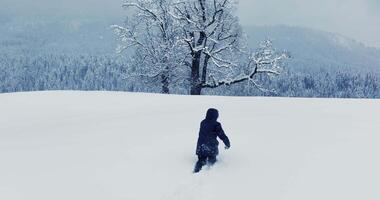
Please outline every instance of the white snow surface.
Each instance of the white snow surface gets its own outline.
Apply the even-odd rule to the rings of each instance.
[[[380,199],[380,144],[380,100],[260,98],[169,96],[160,95],[106,92],[55,92],[0,94],[0,200],[7,200],[211,200],[255,199],[260,200],[376,200]],[[200,174],[191,174],[196,161],[195,150],[200,121],[204,118],[206,109],[214,107],[220,110],[220,121],[231,141],[232,148],[226,152],[220,144],[219,162],[212,168],[207,167]]]

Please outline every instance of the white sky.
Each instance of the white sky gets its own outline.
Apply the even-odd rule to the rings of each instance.
[[[251,24],[260,25],[270,25],[283,24],[308,27],[325,31],[338,33],[353,38],[370,46],[380,47],[380,0],[240,0],[239,13],[243,24],[247,25]]]
[[[369,46],[380,47],[380,0],[240,0],[238,13],[241,18],[242,24],[247,25],[276,25],[281,24],[308,27],[321,30],[338,33],[352,38],[364,43]],[[6,13],[13,15],[29,15],[33,14],[44,15],[69,15],[78,16],[89,15],[103,17],[101,16],[123,17],[123,10],[119,7],[124,0],[0,0],[0,15]]]

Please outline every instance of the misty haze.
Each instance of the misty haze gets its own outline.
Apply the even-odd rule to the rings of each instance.
[[[0,200],[235,200],[379,200],[380,177],[379,142],[380,119],[380,0],[374,0],[99,0],[0,0]]]

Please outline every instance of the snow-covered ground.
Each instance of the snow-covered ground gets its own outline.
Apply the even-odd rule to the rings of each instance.
[[[200,97],[102,92],[39,92],[33,93],[0,94],[0,200],[193,200],[226,200],[241,199],[272,200],[380,200],[380,131],[380,100],[346,100],[267,98]],[[221,121],[233,147],[228,151],[221,150],[218,164],[211,169],[207,169],[196,175],[191,173],[196,159],[194,154],[199,125],[209,107],[219,108]]]

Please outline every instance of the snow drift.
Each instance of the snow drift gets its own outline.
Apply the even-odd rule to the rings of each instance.
[[[216,199],[301,200],[341,199],[350,200],[365,199],[380,199],[378,191],[380,187],[379,132],[380,101],[376,100],[289,99],[285,98],[248,98],[169,96],[146,94],[95,92],[38,92],[32,93],[0,94],[0,199],[13,200],[105,200],[161,199],[166,200]],[[219,163],[211,169],[206,169],[199,174],[191,174],[196,158],[194,154],[199,125],[209,107],[219,108],[221,121],[233,147],[228,151],[220,150]]]

